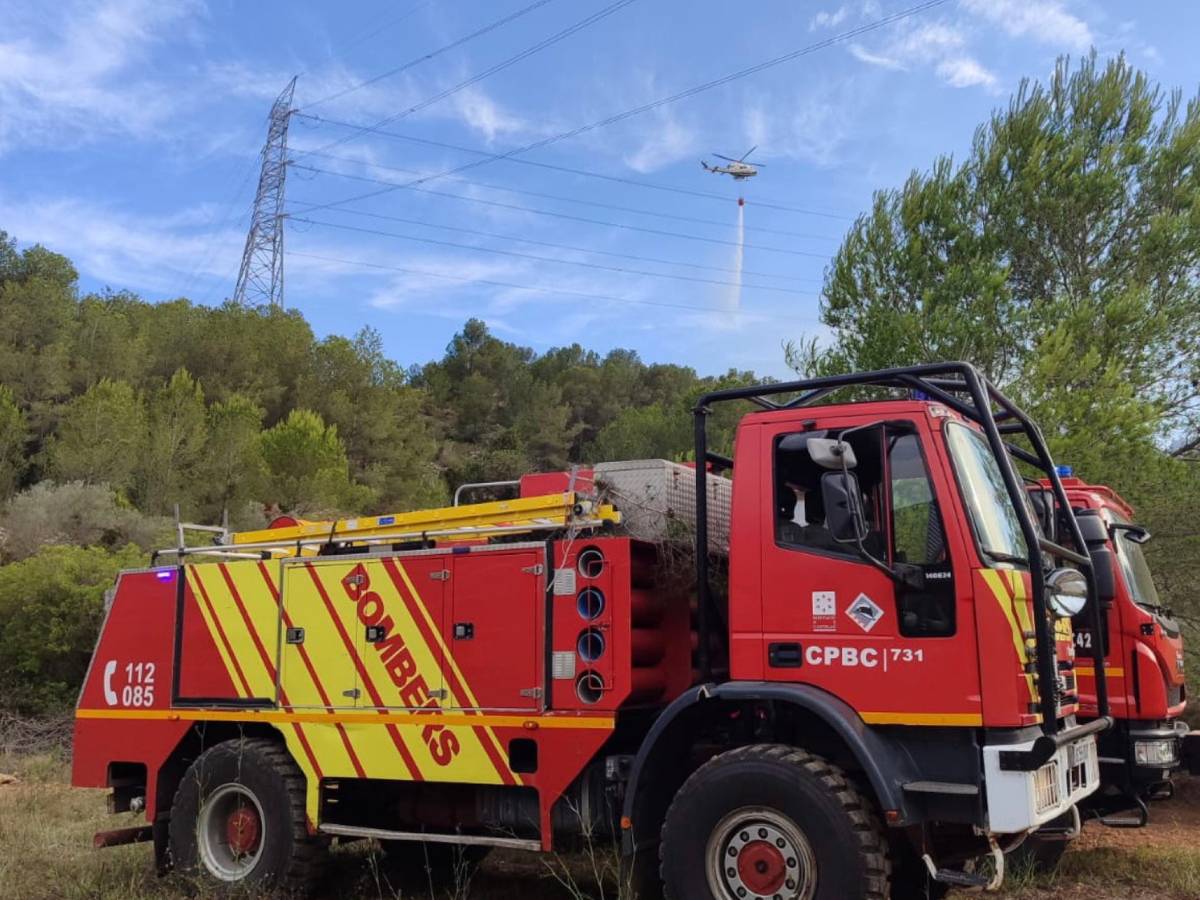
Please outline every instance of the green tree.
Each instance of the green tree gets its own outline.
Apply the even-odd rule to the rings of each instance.
[[[50,469],[58,479],[68,481],[79,480],[91,483],[105,483],[119,491],[128,491],[133,485],[135,471],[145,445],[146,433],[146,417],[143,401],[127,383],[103,379],[68,404],[64,411],[54,440],[49,447]]]
[[[830,345],[794,347],[793,364],[812,372],[875,368],[947,358],[970,359],[1032,410],[1054,436],[1090,434],[1092,444],[1141,442],[1149,435],[1162,436],[1195,414],[1200,391],[1200,164],[1200,97],[1185,106],[1179,93],[1168,96],[1120,57],[1100,67],[1094,54],[1073,68],[1063,59],[1046,85],[1024,82],[1008,106],[978,130],[969,159],[959,167],[941,158],[927,175],[914,174],[901,190],[877,193],[872,212],[858,219],[827,272],[821,318],[834,330]]]
[[[323,513],[360,508],[370,501],[370,492],[351,481],[345,447],[334,425],[327,425],[317,413],[304,409],[296,409],[289,413],[286,419],[264,432],[261,441],[263,457],[267,470],[266,501],[285,511],[301,513]]]
[[[194,482],[195,471],[206,441],[206,413],[202,387],[183,369],[179,369],[150,399],[148,413],[148,431],[141,473],[142,505],[148,512],[167,513],[177,503],[190,511],[191,497],[197,488]]]
[[[25,417],[15,401],[12,391],[0,383],[0,500],[10,496],[16,488],[26,467],[25,446],[28,436],[28,429]]]
[[[5,705],[25,713],[57,712],[71,705],[87,670],[103,614],[105,592],[112,587],[118,571],[144,564],[144,552],[133,545],[115,553],[101,548],[56,546],[44,548],[31,558],[0,567],[0,692],[5,698]]]
[[[686,455],[693,446],[691,421],[682,407],[667,411],[660,403],[648,406],[628,408],[601,429],[588,453],[593,462],[646,458],[676,459]]]
[[[424,413],[422,393],[406,384],[406,375],[383,351],[381,335],[372,329],[364,329],[352,340],[332,335],[314,345],[310,369],[298,379],[297,390],[329,424],[335,425],[345,444],[353,478],[372,488],[381,511],[436,505],[446,497],[436,460],[438,450],[428,415]]]
[[[0,382],[11,389],[22,407],[29,410],[39,430],[53,403],[66,394],[68,383],[70,337],[75,309],[77,273],[69,260],[38,245],[16,252],[14,240],[0,230],[0,313]]]
[[[239,514],[252,500],[261,498],[265,490],[266,471],[261,442],[263,410],[244,395],[234,394],[224,401],[213,404],[208,411],[207,438],[198,468],[197,496],[201,517],[209,521],[218,521],[224,513]]]

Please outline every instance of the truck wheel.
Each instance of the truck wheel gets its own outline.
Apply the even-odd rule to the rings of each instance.
[[[1039,837],[1036,833],[1030,835],[1014,850],[1007,855],[1006,866],[1010,871],[1026,872],[1040,874],[1046,874],[1055,872],[1071,841],[1061,838]]]
[[[197,876],[212,888],[252,886],[295,894],[311,889],[324,859],[325,843],[308,835],[305,812],[305,778],[282,745],[266,739],[237,739],[218,744],[201,754],[187,770],[172,803],[168,842],[174,867],[184,874]]]
[[[781,745],[759,745],[734,749],[711,759],[690,776],[673,800],[661,830],[660,871],[668,900],[852,900],[888,900],[890,867],[882,826],[870,805],[838,767],[803,749]]]

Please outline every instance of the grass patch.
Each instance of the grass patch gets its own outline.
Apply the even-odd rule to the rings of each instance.
[[[1182,900],[1200,897],[1200,847],[1110,847],[1085,849],[1067,852],[1055,873],[1035,874],[1027,870],[1010,872],[1000,896],[1014,900],[1032,900],[1044,898],[1090,898],[1094,900]]]
[[[0,754],[0,772],[18,776],[18,783],[0,786],[0,900],[163,900],[209,896],[178,877],[159,878],[154,871],[152,850],[147,844],[92,850],[92,835],[97,831],[143,824],[141,815],[107,815],[104,791],[71,788],[66,752],[53,749],[32,754]],[[329,875],[316,889],[316,898],[390,900],[551,900],[584,898],[612,900],[629,896],[616,881],[616,869],[607,852],[577,853],[551,857],[499,851],[492,854],[468,883],[432,890],[422,871],[399,878],[390,872],[376,847],[364,841],[335,848]],[[1012,870],[1000,897],[1012,900],[1180,900],[1200,897],[1200,844],[1181,841],[1177,846],[1103,847],[1068,851],[1057,872],[1045,876]],[[954,893],[956,899],[979,895]]]

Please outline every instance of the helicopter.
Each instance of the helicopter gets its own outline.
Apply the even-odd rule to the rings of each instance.
[[[716,174],[728,174],[737,181],[756,176],[761,165],[747,162],[746,158],[757,149],[757,144],[740,157],[736,159],[720,154],[713,154],[716,158],[728,161],[728,165],[712,165],[701,159],[701,165],[706,171]]]

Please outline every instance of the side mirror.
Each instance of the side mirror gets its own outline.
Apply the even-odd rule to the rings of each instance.
[[[821,487],[827,527],[834,540],[843,543],[859,543],[867,536],[865,518],[861,505],[861,493],[857,478],[852,472],[844,471],[826,472],[821,479]]]
[[[1069,618],[1078,615],[1086,607],[1088,596],[1087,583],[1084,575],[1077,570],[1069,568],[1059,568],[1052,571],[1046,579],[1046,586],[1049,605],[1056,615]]]
[[[1114,535],[1119,532],[1124,532],[1124,536],[1129,540],[1138,544],[1146,544],[1151,538],[1150,532],[1141,526],[1131,524],[1115,523],[1108,527]]]
[[[1082,536],[1089,548],[1093,546],[1106,544],[1109,537],[1108,529],[1102,518],[1093,510],[1079,511],[1075,517]]]
[[[1097,547],[1088,551],[1092,561],[1097,591],[1097,597],[1100,603],[1106,606],[1112,604],[1116,597],[1116,588],[1114,560],[1114,553],[1106,547]]]
[[[820,438],[810,437],[807,442],[807,448],[811,459],[823,468],[834,470],[848,470],[856,467],[856,457],[852,446],[847,442],[830,438]]]

